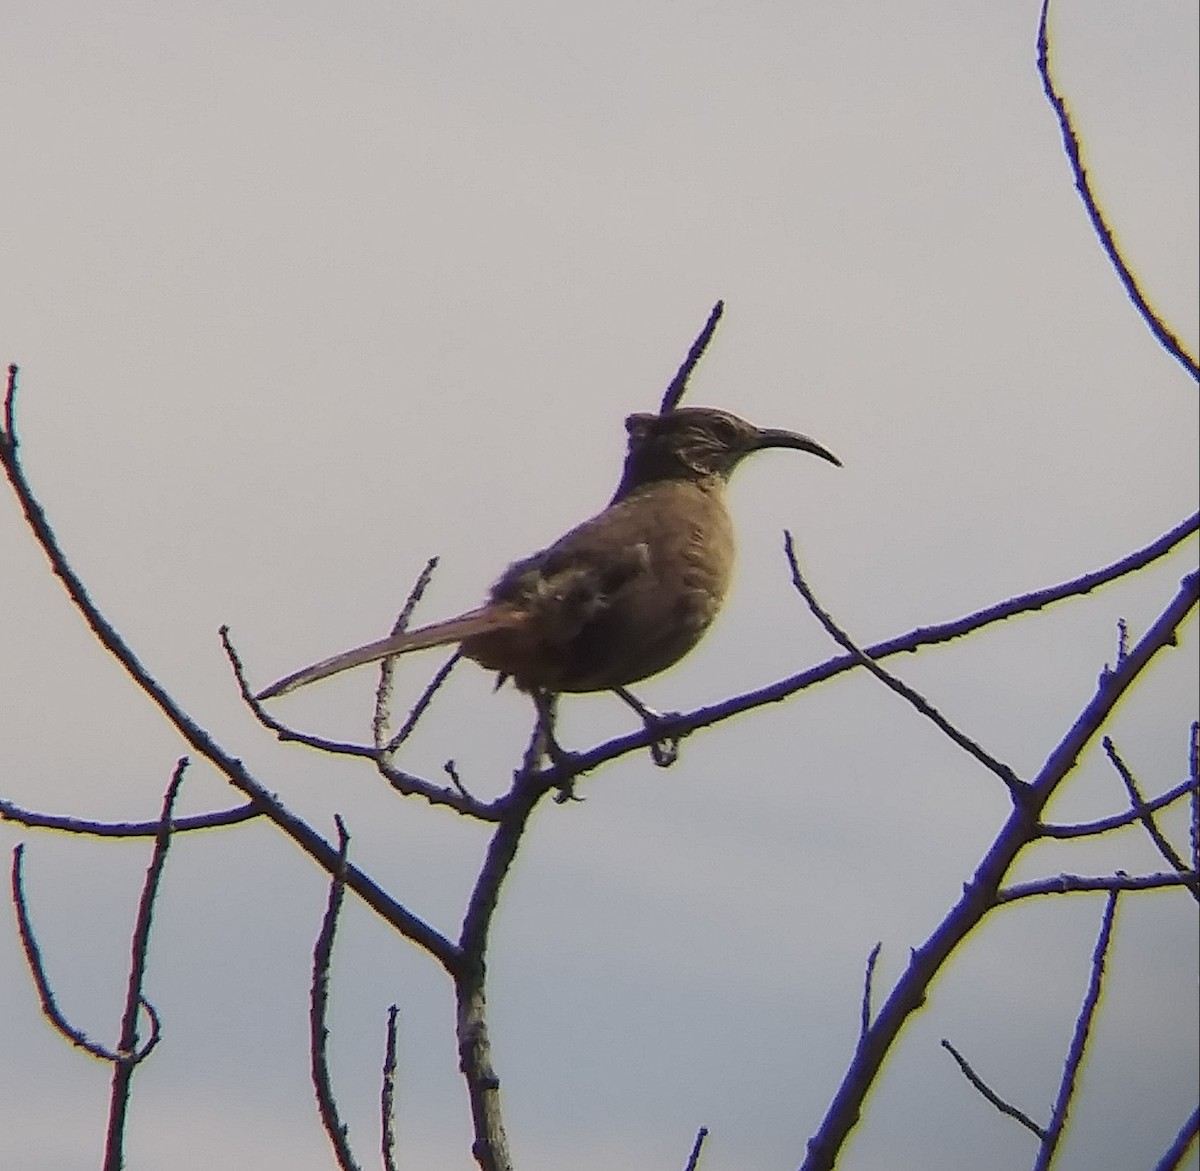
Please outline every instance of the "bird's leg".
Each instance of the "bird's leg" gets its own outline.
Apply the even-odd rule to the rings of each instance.
[[[577,799],[574,793],[574,779],[577,756],[562,748],[554,733],[558,697],[556,693],[540,689],[531,693],[537,713],[532,758],[535,767],[542,757],[547,757],[564,778],[557,787],[559,791],[555,799],[559,803]]]
[[[640,716],[647,731],[656,737],[649,747],[652,759],[658,767],[666,768],[675,763],[679,755],[680,735],[663,734],[665,728],[669,728],[678,713],[659,713],[645,705],[625,687],[613,688],[614,693]]]

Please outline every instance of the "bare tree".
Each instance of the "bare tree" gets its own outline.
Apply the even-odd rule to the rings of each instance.
[[[963,943],[1002,910],[1025,900],[1104,895],[1093,959],[1055,1102],[1048,1117],[1039,1121],[992,1087],[975,1068],[987,1055],[964,1056],[948,1039],[942,1043],[975,1091],[1034,1137],[1033,1166],[1050,1168],[1063,1136],[1105,979],[1105,964],[1118,912],[1144,892],[1171,889],[1200,901],[1197,870],[1200,750],[1196,723],[1179,743],[1187,777],[1174,785],[1155,780],[1151,795],[1105,729],[1115,708],[1177,639],[1200,599],[1200,574],[1189,572],[1143,632],[1121,627],[1115,661],[1101,673],[1093,693],[1034,773],[1026,776],[966,732],[884,663],[948,641],[968,638],[1013,616],[1063,604],[1154,566],[1196,535],[1200,520],[1195,514],[1112,563],[954,619],[933,623],[862,647],[816,597],[790,534],[784,543],[794,587],[839,649],[820,664],[739,695],[546,762],[538,724],[504,794],[487,801],[472,795],[450,762],[444,780],[415,774],[400,763],[404,747],[451,673],[456,657],[437,673],[396,729],[392,718],[393,678],[389,662],[381,670],[369,744],[335,741],[286,726],[257,703],[229,631],[220,632],[241,696],[263,728],[285,742],[370,766],[400,796],[443,806],[487,827],[491,838],[467,900],[457,939],[442,933],[353,861],[349,835],[339,820],[335,841],[307,822],[186,710],[94,603],[57,537],[20,460],[16,414],[17,369],[9,368],[0,458],[34,540],[93,633],[194,754],[210,763],[243,798],[239,804],[188,818],[173,812],[188,760],[179,760],[158,816],[154,821],[113,823],[41,813],[0,800],[0,818],[59,833],[152,840],[152,856],[136,918],[127,992],[115,1049],[92,1042],[59,1010],[24,889],[21,845],[14,851],[12,885],[18,928],[43,1013],[71,1043],[114,1067],[104,1168],[120,1168],[132,1075],[160,1042],[159,1014],[142,995],[155,899],[172,836],[256,820],[271,823],[330,877],[330,900],[314,946],[310,1025],[312,1075],[318,1108],[339,1168],[363,1166],[339,1113],[326,1053],[328,988],[340,908],[347,890],[445,972],[456,994],[458,1054],[474,1125],[473,1155],[482,1171],[509,1171],[513,1167],[488,1023],[487,963],[499,897],[538,807],[549,798],[565,800],[577,785],[617,759],[648,749],[659,765],[671,764],[687,737],[754,709],[799,697],[848,672],[868,672],[1002,785],[1009,811],[959,896],[876,1007],[876,947],[866,963],[859,1039],[840,1083],[802,1158],[804,1171],[832,1168],[861,1117],[898,1037],[933,994],[935,980]],[[1080,145],[1051,69],[1046,4],[1039,23],[1038,62],[1044,90],[1060,124],[1073,178],[1100,243],[1154,339],[1196,380],[1197,365],[1142,291],[1091,191]],[[1163,861],[1152,872],[1062,873],[1016,883],[1013,866],[1035,842],[1094,839],[1140,825]],[[1045,820],[1046,805],[1071,779],[1083,752],[1101,736],[1104,750],[1127,795],[1127,804],[1101,819],[1067,824]],[[398,1040],[396,1008],[389,1015],[381,1085],[380,1157],[386,1170],[397,1166],[392,1115]],[[721,317],[718,303],[663,397],[664,409],[677,404]],[[1163,1140],[1162,1168],[1178,1167],[1197,1136],[1196,1112]],[[1189,843],[1172,842],[1157,815],[1185,802],[1191,807]],[[435,569],[431,560],[402,608],[394,630],[404,630]],[[685,1166],[700,1166],[707,1131],[700,1129]]]

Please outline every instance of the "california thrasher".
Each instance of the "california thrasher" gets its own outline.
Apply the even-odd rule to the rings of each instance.
[[[448,620],[379,640],[329,658],[279,680],[256,696],[263,701],[342,671],[398,654],[458,642],[462,654],[537,697],[565,692],[616,691],[636,706],[623,688],[673,666],[695,646],[716,616],[730,583],[735,541],[722,490],[734,468],[751,452],[774,446],[805,451],[840,465],[838,458],[810,438],[790,431],[758,428],[725,411],[688,406],[662,414],[633,414],[626,420],[628,447],[622,479],[609,506],[541,551],[511,565],[492,588],[487,604]]]

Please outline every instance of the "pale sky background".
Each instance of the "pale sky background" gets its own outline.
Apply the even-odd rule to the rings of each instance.
[[[1168,529],[1195,508],[1197,390],[1137,319],[1086,223],[1034,70],[1035,3],[676,3],[42,3],[0,11],[0,358],[21,363],[26,466],[76,566],[152,672],[270,787],[325,832],[344,814],[357,860],[420,915],[454,936],[486,833],[452,814],[390,797],[370,770],[277,745],[240,706],[214,632],[228,621],[256,684],[383,632],[427,555],[444,562],[420,615],[429,621],[475,603],[499,570],[605,504],[620,469],[626,412],[652,408],[715,299],[727,299],[726,319],[688,399],[812,434],[843,457],[843,471],[787,453],[758,456],[739,472],[730,495],[741,538],[740,578],[720,624],[686,664],[639,689],[649,703],[682,709],[787,675],[832,653],[786,577],[780,530],[794,529],[814,588],[852,635],[867,643],[1101,566]],[[584,802],[540,811],[502,900],[492,952],[492,1029],[520,1171],[661,1171],[681,1167],[698,1125],[712,1129],[704,1171],[781,1171],[797,1166],[855,1044],[863,960],[882,939],[881,989],[946,911],[1008,808],[1002,788],[870,678],[857,676],[694,737],[669,773],[633,757],[586,779]],[[323,1171],[333,1163],[311,1099],[306,1042],[310,950],[327,894],[322,874],[265,824],[178,840],[166,869],[146,989],[164,1019],[164,1043],[138,1074],[129,1131],[129,1171]],[[1034,1140],[968,1088],[937,1040],[948,1036],[1005,1097],[1047,1118],[1104,902],[1092,896],[1021,905],[999,913],[956,959],[903,1039],[841,1165],[851,1171],[1003,1171],[1031,1164]],[[1151,296],[1194,349],[1197,313],[1197,7],[1191,0],[1057,4],[1057,61],[1103,202]],[[153,817],[181,744],[87,635],[8,501],[0,502],[0,791],[26,806],[111,820]],[[1060,1169],[1151,1168],[1196,1101],[1196,913],[1190,898],[1170,891],[1122,902],[1107,991]],[[1038,768],[1113,657],[1119,616],[1139,636],[1195,557],[1195,545],[1136,581],[891,665],[1024,776]],[[372,1165],[385,1007],[401,1005],[400,1158],[406,1169],[470,1169],[467,1101],[454,1065],[452,990],[433,962],[350,904],[335,958],[332,1049],[339,1094],[363,1163]],[[0,826],[0,846],[26,840],[30,905],[63,1009],[93,1037],[115,1036],[145,846],[64,838]],[[7,915],[0,923],[0,1167],[45,1171],[98,1167],[109,1071],[72,1050],[43,1022]],[[404,761],[434,777],[448,756],[480,794],[503,788],[529,724],[528,702],[465,666]],[[1180,781],[1196,702],[1196,620],[1121,710],[1112,734],[1150,792]],[[323,734],[366,739],[374,674],[364,670],[279,703],[279,716]],[[1109,844],[1037,851],[1019,875],[1159,868],[1145,837],[1131,829]],[[1120,782],[1094,749],[1051,813],[1083,820],[1123,808]],[[599,695],[566,703],[562,739],[579,747],[631,726],[621,704]],[[197,764],[181,798],[187,812],[237,803],[223,782]],[[401,694],[411,697],[439,662],[432,654],[405,664]]]

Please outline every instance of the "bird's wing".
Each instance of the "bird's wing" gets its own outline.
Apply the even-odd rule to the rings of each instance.
[[[316,663],[279,680],[257,694],[254,699],[261,701],[282,695],[342,671],[404,653],[457,642],[474,635],[510,627],[523,621],[523,616],[515,612],[510,605],[492,604],[419,629],[390,636],[341,653]]]

